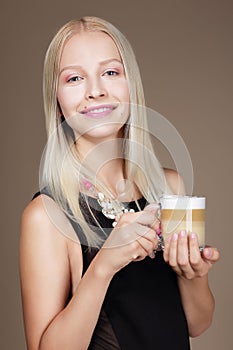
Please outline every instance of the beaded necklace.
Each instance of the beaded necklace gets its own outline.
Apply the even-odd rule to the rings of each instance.
[[[106,197],[102,192],[98,192],[92,183],[85,179],[82,180],[85,189],[88,191],[97,199],[97,201],[102,208],[102,213],[108,218],[114,220],[112,224],[113,227],[115,227],[120,217],[125,213],[131,212],[135,212],[135,210],[133,209],[127,209],[120,201],[116,200],[110,200],[112,199]],[[163,249],[164,245],[161,228],[161,224],[160,222],[159,226],[156,231],[158,238],[158,245],[156,251],[159,251]]]
[[[131,212],[135,212],[135,210],[133,209],[127,209],[121,202],[116,199],[115,200],[111,200],[111,199],[106,197],[102,192],[98,192],[94,186],[94,185],[89,182],[88,180],[84,179],[82,181],[85,188],[87,190],[96,198],[98,202],[102,209],[102,213],[108,218],[114,220],[112,224],[113,227],[115,227],[120,217],[125,213]]]

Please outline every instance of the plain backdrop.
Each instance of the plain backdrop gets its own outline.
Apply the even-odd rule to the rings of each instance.
[[[208,200],[207,221],[207,241],[221,250],[221,260],[210,273],[210,283],[216,299],[216,311],[213,323],[207,332],[192,342],[192,350],[220,349],[229,350],[233,349],[232,329],[233,320],[232,305],[232,252],[233,238],[232,211],[233,193],[232,189],[233,167],[232,161],[233,139],[233,67],[233,2],[225,0],[172,0],[114,1],[34,0],[8,1],[1,1],[1,42],[1,138],[1,216],[1,325],[0,348],[10,350],[21,350],[26,349],[23,330],[18,269],[18,249],[20,229],[20,219],[22,211],[38,188],[38,169],[41,156],[46,140],[43,111],[42,90],[42,74],[44,54],[50,41],[58,29],[68,20],[86,15],[99,16],[113,23],[127,36],[135,51],[141,71],[146,95],[147,106],[157,111],[167,118],[177,129],[184,140],[191,156],[194,172],[194,193],[206,195]]]

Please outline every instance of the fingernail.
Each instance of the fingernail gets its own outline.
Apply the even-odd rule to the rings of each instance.
[[[181,230],[180,235],[181,237],[185,237],[186,235],[186,231],[185,230]]]
[[[191,239],[196,239],[197,238],[196,233],[192,232],[191,235]]]
[[[155,253],[153,252],[149,254],[149,257],[152,259],[156,258],[155,257]]]
[[[206,248],[205,251],[205,255],[207,258],[211,258],[212,256],[212,250],[208,248]]]
[[[177,241],[178,237],[178,234],[176,233],[174,233],[172,239],[173,241]]]

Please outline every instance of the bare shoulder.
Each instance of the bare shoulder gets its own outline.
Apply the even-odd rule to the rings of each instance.
[[[167,168],[164,168],[164,171],[166,178],[167,183],[170,188],[174,194],[178,194],[183,195],[185,194],[185,188],[183,180],[181,176],[176,170]]]
[[[44,224],[49,224],[49,217],[48,217],[44,203],[44,199],[49,196],[42,195],[40,195],[31,201],[29,203],[24,210],[22,216],[22,223],[26,224],[27,225],[34,224],[38,224],[39,223],[43,225]]]
[[[53,265],[62,266],[62,270],[70,275],[75,286],[78,284],[78,276],[81,277],[82,271],[82,251],[76,235],[69,221],[50,197],[44,194],[40,195],[30,202],[24,210],[22,215],[21,226],[20,249],[20,261],[31,259],[35,261],[41,259],[51,266]],[[71,238],[76,237],[76,241]],[[30,252],[34,252],[31,257]],[[77,275],[76,279],[72,278]]]
[[[32,228],[31,234],[35,235],[38,231],[42,237],[49,239],[53,238],[59,240],[65,244],[67,244],[67,239],[69,238],[74,241],[78,242],[78,238],[74,231],[70,222],[66,216],[52,198],[46,195],[41,194],[30,202],[24,210],[22,216],[22,224],[23,228]]]
[[[24,210],[22,215],[21,226],[21,239],[37,240],[43,243],[45,240],[47,244],[53,240],[53,244],[58,243],[66,248],[66,241],[59,232],[58,226],[56,224],[56,220],[52,210],[53,206],[55,207],[55,203],[52,199],[45,195],[40,195],[30,202]]]

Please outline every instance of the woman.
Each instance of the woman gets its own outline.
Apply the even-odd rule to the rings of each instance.
[[[44,94],[47,129],[49,138],[42,169],[41,190],[28,205],[23,213],[20,252],[20,270],[26,337],[29,350],[90,349],[167,349],[189,350],[189,337],[201,334],[211,324],[214,308],[214,300],[208,285],[208,271],[219,256],[218,250],[207,247],[201,255],[196,235],[187,236],[186,231],[173,235],[170,241],[166,243],[165,250],[154,253],[158,245],[159,222],[156,203],[162,193],[185,193],[182,179],[175,171],[161,168],[146,133],[146,124],[143,93],[139,72],[133,52],[128,42],[118,30],[106,21],[92,17],[86,17],[80,20],[70,22],[60,29],[52,41],[46,55],[44,75]],[[67,234],[70,228],[60,223],[63,212],[76,233]]]

